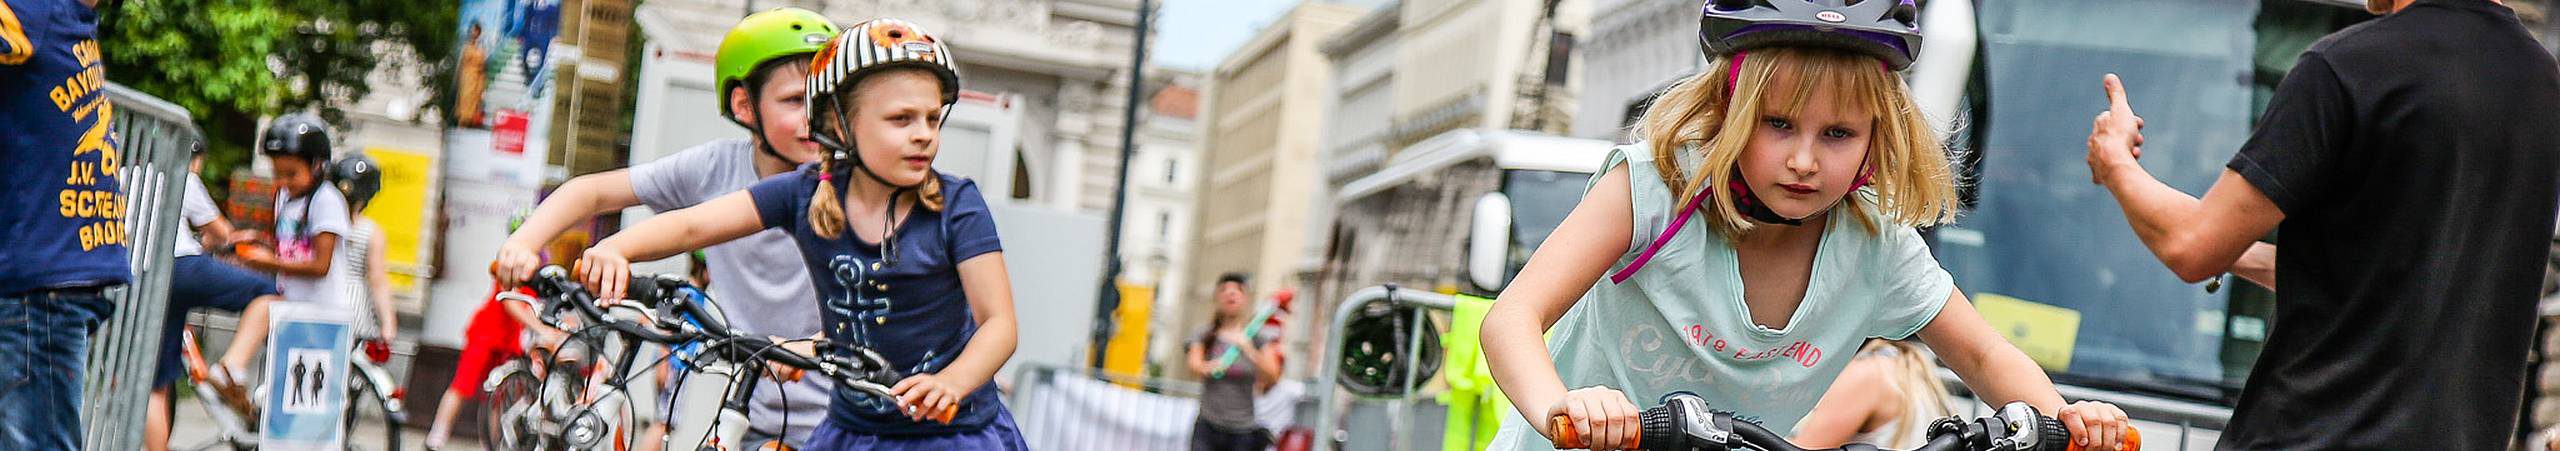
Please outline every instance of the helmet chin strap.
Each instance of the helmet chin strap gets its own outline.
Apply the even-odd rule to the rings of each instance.
[[[1741,213],[1751,220],[1759,222],[1792,226],[1801,226],[1803,221],[1839,205],[1857,190],[1870,184],[1874,171],[1873,167],[1866,167],[1862,162],[1863,169],[1858,177],[1846,191],[1850,191],[1832,204],[1802,218],[1788,218],[1767,207],[1750,188],[1741,170],[1737,168],[1728,180],[1728,188],[1736,194],[1732,200]]]
[[[1611,283],[1622,283],[1647,264],[1654,255],[1672,239],[1712,194],[1710,187],[1701,186],[1699,194],[1692,197],[1664,229],[1626,266],[1610,275]],[[1773,224],[1800,225],[1802,220],[1785,218],[1766,208],[1748,188],[1748,183],[1741,182],[1741,172],[1737,169],[1727,181],[1730,190],[1736,194],[1734,202],[1750,220]],[[1870,167],[1863,171],[1859,177],[1850,187],[1850,192],[1863,187],[1871,181],[1874,169]]]
[[[1794,226],[1802,225],[1803,218],[1787,218],[1766,207],[1748,187],[1741,179],[1740,171],[1736,170],[1735,177],[1728,181],[1728,186],[1730,190],[1736,193],[1732,201],[1739,210],[1749,219],[1756,222]]]
[[[758,151],[763,154],[769,156],[789,164],[792,160],[780,154],[776,148],[772,145],[772,141],[764,125],[762,124],[763,120],[759,118],[755,125],[751,127],[754,133]]]

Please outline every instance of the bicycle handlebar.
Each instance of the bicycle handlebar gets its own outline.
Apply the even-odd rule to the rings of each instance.
[[[539,309],[542,321],[557,326],[559,319],[559,312],[563,310],[575,311],[583,320],[641,340],[662,343],[679,343],[690,340],[683,332],[663,332],[655,322],[654,310],[645,304],[626,303],[613,305],[613,309],[627,309],[653,321],[650,325],[616,317],[604,307],[599,307],[593,294],[569,276],[566,270],[556,265],[542,267],[528,283],[545,302]]]
[[[1722,450],[1744,448],[1772,451],[1830,451],[1854,449],[1877,449],[1866,445],[1856,445],[1828,450],[1809,450],[1794,445],[1781,436],[1756,424],[1735,421],[1730,414],[1711,411],[1702,397],[1687,392],[1676,392],[1664,396],[1661,404],[1639,413],[1641,427],[1637,442],[1628,444],[1627,449],[1654,451]],[[2035,409],[2021,402],[2013,402],[2004,406],[1996,416],[1966,421],[1958,417],[1940,418],[1930,425],[1927,444],[1910,451],[2082,451],[2083,447],[2072,442],[2070,432],[2056,419],[2039,414]],[[1589,447],[1585,438],[1566,417],[1560,415],[1550,419],[1558,449],[1581,449]],[[2140,449],[2141,441],[2139,431],[2128,427],[2118,449]]]
[[[584,319],[640,340],[672,345],[698,341],[704,342],[708,351],[725,351],[748,357],[738,361],[768,361],[803,370],[816,371],[846,387],[888,398],[896,398],[889,387],[906,377],[875,351],[863,347],[839,346],[820,339],[819,348],[835,352],[820,352],[821,358],[799,354],[762,337],[738,332],[720,320],[721,316],[692,301],[690,294],[698,291],[685,279],[668,276],[634,276],[628,302],[611,307],[635,312],[638,318],[619,318],[596,306],[595,297],[561,267],[554,265],[542,267],[528,283],[545,302],[538,308],[545,323],[557,324],[560,310],[574,310]],[[956,403],[933,416],[935,420],[948,424],[956,414]],[[531,304],[535,301],[510,292],[501,294],[500,299]],[[661,314],[690,316],[691,324]]]
[[[886,361],[871,350],[859,347],[843,347],[822,340],[818,342],[820,348],[839,352],[820,352],[818,356],[802,355],[764,339],[750,336],[732,336],[718,340],[718,346],[751,351],[754,357],[793,368],[816,372],[836,381],[840,386],[870,393],[885,399],[897,399],[890,387],[905,377],[903,373],[889,367]],[[946,407],[931,418],[947,425],[956,415],[957,403]],[[855,358],[846,358],[841,354],[852,354]]]

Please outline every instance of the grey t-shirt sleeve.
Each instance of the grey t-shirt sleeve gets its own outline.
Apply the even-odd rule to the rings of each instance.
[[[728,173],[729,165],[742,164],[725,145],[727,141],[717,141],[698,146],[649,162],[632,166],[627,172],[634,194],[645,205],[661,213],[683,208],[708,200],[714,194],[718,194],[714,174]]]
[[[188,227],[201,227],[215,219],[219,214],[216,204],[210,199],[208,191],[198,175],[191,173],[187,176],[186,189],[182,203],[182,216]]]

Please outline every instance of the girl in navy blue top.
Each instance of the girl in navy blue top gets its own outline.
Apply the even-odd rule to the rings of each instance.
[[[1000,240],[979,189],[968,179],[941,175],[931,170],[943,113],[957,99],[958,81],[943,43],[908,22],[882,18],[851,27],[815,55],[809,90],[811,140],[832,151],[819,164],[767,178],[746,190],[650,219],[589,249],[579,262],[582,277],[602,298],[621,298],[631,259],[652,260],[780,227],[792,235],[812,276],[816,299],[822,303],[823,334],[832,341],[869,347],[912,376],[892,387],[897,399],[882,399],[841,387],[833,394],[828,422],[811,435],[808,449],[1024,449],[1023,441],[989,380],[1010,356],[1017,342],[1016,320]],[[929,418],[955,406],[958,413],[946,424]]]

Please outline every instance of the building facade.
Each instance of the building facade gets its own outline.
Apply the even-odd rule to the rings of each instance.
[[[1171,301],[1179,308],[1167,310],[1187,326],[1159,331],[1157,343],[1180,338],[1206,321],[1214,309],[1209,282],[1227,271],[1253,274],[1254,299],[1264,299],[1281,288],[1294,285],[1293,277],[1306,265],[1311,229],[1320,230],[1312,218],[1316,205],[1322,201],[1319,156],[1331,69],[1318,46],[1362,14],[1361,8],[1313,1],[1298,5],[1231,54],[1211,74],[1202,131],[1205,162],[1200,173],[1191,262],[1179,276],[1192,284]],[[1169,362],[1171,357],[1159,351],[1154,361]]]
[[[1344,198],[1346,185],[1374,176],[1412,157],[1406,152],[1454,130],[1520,130],[1560,132],[1568,127],[1577,76],[1571,41],[1587,23],[1586,1],[1538,2],[1478,2],[1435,0],[1406,0],[1375,10],[1323,47],[1335,70],[1327,135],[1325,179],[1328,196],[1315,243],[1322,245],[1307,256],[1315,262],[1304,277],[1314,281],[1308,311],[1330,312],[1338,299],[1361,288],[1387,283],[1445,292],[1453,290],[1459,278],[1471,195],[1491,189],[1502,177],[1486,165],[1460,165],[1366,200]]]
[[[799,0],[795,1],[661,0],[647,3],[640,10],[675,30],[651,31],[650,36],[670,37],[660,44],[674,51],[713,55],[722,36],[738,19],[751,12],[786,6],[813,9],[844,25],[874,18],[891,17],[911,20],[941,35],[953,49],[966,89],[1008,98],[1010,108],[1020,113],[1015,135],[1017,178],[1010,187],[990,187],[988,194],[1068,211],[1108,212],[1118,164],[1121,121],[1137,6],[1136,0]]]

